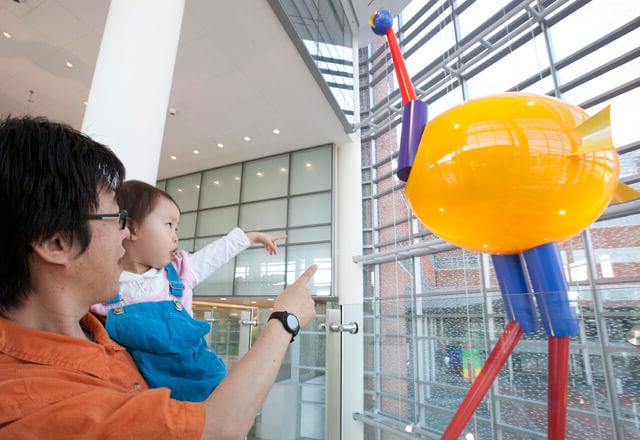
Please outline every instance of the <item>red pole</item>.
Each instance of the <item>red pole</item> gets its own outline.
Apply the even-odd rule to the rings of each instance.
[[[399,46],[392,27],[388,27],[386,34],[394,65],[398,81],[403,103],[404,104],[416,99],[416,95],[410,78],[407,71]]]
[[[548,339],[548,440],[564,440],[566,433],[566,417],[567,411],[568,389],[569,357],[570,336],[559,337],[549,336]]]
[[[506,361],[518,343],[522,334],[522,327],[516,320],[510,320],[507,325],[481,370],[476,380],[474,381],[458,409],[443,434],[440,440],[457,440],[463,430],[467,424],[480,403],[488,391]]]

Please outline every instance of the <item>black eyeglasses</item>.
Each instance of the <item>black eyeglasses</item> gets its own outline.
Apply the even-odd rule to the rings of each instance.
[[[92,220],[115,219],[119,220],[120,229],[125,229],[127,221],[128,216],[128,212],[125,210],[121,210],[117,213],[105,214],[91,214],[87,216],[87,219]]]

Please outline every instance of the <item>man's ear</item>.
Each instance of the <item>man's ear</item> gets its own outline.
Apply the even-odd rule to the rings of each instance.
[[[59,234],[54,234],[54,235],[40,242],[32,244],[33,252],[41,259],[47,263],[61,265],[65,265],[75,258],[78,252],[69,242]]]

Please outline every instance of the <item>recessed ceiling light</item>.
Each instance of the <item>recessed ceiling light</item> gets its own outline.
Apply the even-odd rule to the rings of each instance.
[[[178,192],[182,192],[183,190],[180,188],[177,189]]]
[[[264,176],[263,175],[263,173],[261,172],[257,172],[256,175],[260,177]]]
[[[217,185],[221,183],[217,180],[214,180],[213,183]]]
[[[234,179],[237,181],[241,180],[240,179],[240,177],[236,176]]]
[[[280,134],[280,130],[278,129],[273,129],[273,133],[277,135],[278,134]]]
[[[195,185],[195,188],[198,189],[200,188],[200,185]]]
[[[245,136],[243,139],[248,142],[249,141],[252,139],[248,136]]]
[[[4,31],[6,32],[3,32],[4,37],[8,38],[8,39],[12,38],[12,35],[8,32]]]
[[[176,160],[178,158],[174,155],[172,155],[171,158],[172,160]]]
[[[307,167],[311,167],[313,165],[309,162],[308,162],[304,165]]]
[[[83,103],[86,107],[88,104],[88,102],[87,101],[83,101]]]
[[[193,153],[197,155],[198,153],[199,155],[199,151],[197,150],[193,150]]]
[[[282,172],[286,172],[287,170],[287,169],[283,167],[284,168],[280,168],[281,173]]]
[[[220,148],[223,148],[225,146],[221,143],[219,143],[216,145]]]
[[[66,64],[67,67],[72,68],[73,66],[73,64],[71,62],[67,61]]]

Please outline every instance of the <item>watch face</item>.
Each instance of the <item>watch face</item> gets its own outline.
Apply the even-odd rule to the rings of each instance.
[[[289,328],[293,331],[297,331],[299,328],[299,322],[296,316],[291,314],[287,315],[287,324]]]

